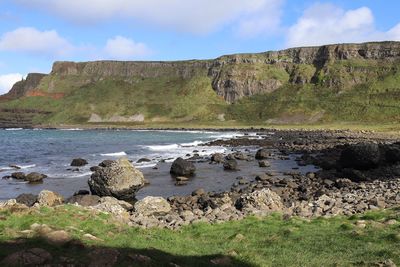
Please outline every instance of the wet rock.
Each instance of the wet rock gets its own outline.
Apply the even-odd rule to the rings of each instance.
[[[141,159],[137,160],[137,163],[151,162],[151,160],[147,158],[139,158]]]
[[[255,158],[258,160],[268,159],[271,156],[269,150],[264,148],[263,149],[259,149],[256,153]]]
[[[264,160],[262,160],[258,161],[259,168],[260,167],[265,168],[266,167],[270,167],[270,163],[268,161]]]
[[[41,206],[50,206],[50,207],[59,205],[63,204],[64,200],[64,198],[59,194],[51,191],[45,190],[44,190],[40,192],[37,199],[37,203]]]
[[[367,143],[361,144],[351,145],[345,148],[341,153],[339,163],[344,168],[353,168],[359,170],[366,170],[374,168],[378,166],[380,158],[380,150],[378,144],[372,144]]]
[[[243,153],[241,152],[236,152],[232,154],[234,158],[234,159],[239,160],[248,160],[249,157]]]
[[[32,249],[28,249],[16,252],[6,257],[1,263],[2,266],[37,266],[42,265],[49,264],[52,260],[53,259],[51,254],[45,250],[40,248],[30,248]]]
[[[45,177],[46,179],[47,177],[46,175],[35,172],[33,172],[26,175],[25,180],[26,181],[28,181],[30,183],[41,183]]]
[[[11,174],[11,177],[15,179],[22,180],[24,180],[26,176],[25,177],[25,173],[21,172],[15,172]]]
[[[196,170],[196,169],[195,165],[191,162],[183,159],[181,158],[177,158],[173,163],[170,170],[170,173],[174,175],[181,176],[190,176],[194,174]]]
[[[236,160],[234,159],[229,159],[225,160],[225,161],[223,165],[225,171],[226,170],[230,170],[234,171],[239,170],[238,168],[238,164]]]
[[[102,165],[107,166],[95,171],[90,178],[88,182],[91,192],[96,195],[101,196],[112,196],[119,199],[134,199],[135,194],[138,190],[144,186],[144,177],[142,173],[134,167],[131,164],[127,158],[121,158],[116,161],[109,162]]]
[[[76,167],[80,167],[84,166],[88,164],[87,160],[80,158],[75,158],[77,159],[73,159],[70,165],[71,166]]]
[[[32,207],[37,201],[38,196],[37,195],[29,194],[20,194],[16,199],[17,203],[23,204],[29,207]]]
[[[143,199],[136,202],[134,206],[134,210],[138,213],[145,216],[157,215],[158,216],[168,214],[171,210],[171,206],[168,202],[168,201],[161,197],[156,197],[148,196]]]
[[[211,161],[217,163],[223,163],[224,161],[224,155],[221,153],[214,153],[211,157]]]

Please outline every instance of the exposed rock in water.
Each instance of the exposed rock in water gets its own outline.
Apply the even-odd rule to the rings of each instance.
[[[191,162],[183,159],[181,158],[177,158],[173,163],[170,170],[170,173],[174,175],[181,176],[190,176],[194,174],[196,170],[196,169],[195,165]]]
[[[238,168],[238,164],[236,160],[234,159],[229,159],[225,160],[225,161],[223,165],[225,171],[226,170],[230,170],[234,171],[239,170]]]
[[[118,199],[127,200],[133,200],[137,191],[144,186],[145,183],[143,174],[132,165],[127,158],[121,158],[116,161],[107,161],[106,165],[104,160],[101,166],[107,166],[96,170],[89,179],[88,183],[92,194],[100,196],[112,196]]]
[[[46,179],[47,177],[46,175],[35,172],[33,172],[26,175],[25,180],[26,181],[28,181],[30,183],[41,183],[45,177]]]
[[[221,153],[214,153],[211,157],[211,161],[217,163],[223,163],[224,161],[224,155]]]
[[[77,159],[73,159],[70,165],[70,166],[79,167],[83,166],[88,164],[87,160],[80,158],[75,158]]]
[[[161,197],[156,197],[148,196],[143,199],[136,202],[134,206],[135,212],[145,216],[158,215],[156,216],[164,215],[170,212],[171,210],[171,206],[168,202],[168,201]]]
[[[26,176],[23,172],[15,172],[11,174],[11,177],[15,179],[22,180],[24,180]]]
[[[255,158],[258,160],[268,159],[270,156],[270,151],[267,149],[266,149],[262,148],[264,149],[259,149],[256,153]]]

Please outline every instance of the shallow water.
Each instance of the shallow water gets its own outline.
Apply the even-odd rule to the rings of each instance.
[[[209,155],[215,152],[230,152],[225,147],[203,147],[198,145],[208,141],[224,138],[230,138],[241,135],[240,133],[189,131],[151,131],[113,130],[0,130],[0,149],[2,153],[0,160],[0,176],[5,176],[17,171],[22,171],[27,173],[35,171],[48,175],[43,184],[29,184],[12,179],[0,179],[0,200],[14,198],[22,193],[31,193],[36,194],[42,190],[46,189],[58,192],[67,197],[81,189],[87,189],[87,179],[91,176],[90,166],[98,165],[104,159],[115,159],[124,155],[134,162],[135,166],[141,169],[151,184],[138,192],[138,199],[150,195],[167,197],[173,195],[187,194],[198,188],[202,187],[208,191],[221,191],[229,189],[238,176],[248,177],[250,181],[258,174],[267,171],[258,167],[257,161],[246,162],[240,160],[239,165],[242,171],[232,172],[224,171],[222,165],[213,165],[206,163],[196,163],[197,170],[196,176],[191,178],[186,186],[175,186],[175,182],[169,173],[171,162],[177,157],[193,154],[193,150],[198,150],[200,155]],[[290,160],[271,160],[272,167],[267,170],[279,172],[288,171],[297,166],[293,156]],[[72,159],[79,157],[85,158],[90,163],[77,171],[73,171],[70,166]],[[151,159],[151,162],[139,164],[135,163],[138,159],[143,157]],[[16,170],[9,168],[10,163],[20,166],[22,170]],[[310,167],[301,167],[300,171],[304,172],[314,169]],[[253,154],[256,148],[249,148]],[[161,159],[167,159],[165,163],[160,162]],[[158,169],[152,169],[156,164]]]

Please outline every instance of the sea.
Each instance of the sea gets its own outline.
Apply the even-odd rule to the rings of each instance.
[[[171,163],[178,157],[188,158],[196,154],[207,157],[216,152],[227,153],[237,149],[218,146],[202,146],[207,142],[219,139],[229,139],[244,136],[241,132],[188,131],[168,130],[94,130],[72,129],[19,129],[0,129],[0,177],[8,177],[12,172],[21,171],[26,173],[35,172],[42,173],[48,176],[42,184],[30,184],[26,182],[8,178],[0,179],[0,201],[14,198],[23,193],[29,193],[36,194],[45,189],[57,192],[67,197],[72,196],[76,191],[88,189],[87,182],[92,173],[89,167],[94,166],[107,159],[116,159],[120,157],[127,157],[135,167],[141,170],[150,184],[139,191],[136,198],[140,199],[148,195],[165,197],[189,194],[194,190],[200,188],[215,192],[227,190],[237,181],[238,177],[247,177],[251,179],[266,171],[260,169],[256,161],[250,162],[239,162],[240,171],[234,172],[226,172],[221,165],[215,165],[208,162],[196,162],[197,171],[195,176],[190,178],[187,185],[177,186],[174,179],[169,173]],[[290,160],[280,161],[272,161],[272,170],[282,172],[298,168],[294,154]],[[69,165],[74,158],[84,158],[90,163],[78,169]],[[312,165],[298,169],[303,172],[313,171]],[[257,147],[248,147],[239,149],[254,153]],[[148,158],[149,162],[136,163],[140,158]],[[261,138],[254,133],[250,133],[248,138]],[[18,170],[10,166],[18,166]]]

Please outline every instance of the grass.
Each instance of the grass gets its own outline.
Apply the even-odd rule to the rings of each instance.
[[[262,218],[251,217],[241,221],[212,225],[203,223],[185,227],[177,231],[158,229],[152,229],[144,230],[136,228],[131,228],[121,224],[116,224],[106,215],[96,215],[92,212],[84,211],[72,206],[64,206],[56,209],[48,208],[26,214],[10,213],[3,213],[0,222],[0,242],[5,243],[18,238],[19,231],[27,229],[34,223],[45,223],[56,229],[75,229],[70,231],[75,238],[83,242],[88,246],[117,248],[121,253],[138,252],[150,256],[156,261],[158,266],[163,266],[172,261],[181,266],[209,266],[212,258],[226,256],[231,258],[231,265],[244,266],[346,266],[355,265],[368,266],[378,262],[390,259],[400,265],[399,236],[400,224],[390,225],[383,224],[387,219],[400,220],[400,211],[396,209],[370,212],[363,215],[355,215],[351,217],[320,218],[309,220],[297,218],[285,220],[278,214]],[[55,255],[63,255],[69,250],[50,246],[38,239],[25,240],[27,246],[43,246]],[[84,241],[81,236],[85,233],[91,233],[105,242]],[[11,252],[12,247],[4,246],[0,253],[0,259]],[[363,229],[355,226],[355,222],[361,219],[367,221],[367,227]],[[125,265],[121,261],[119,266]]]

